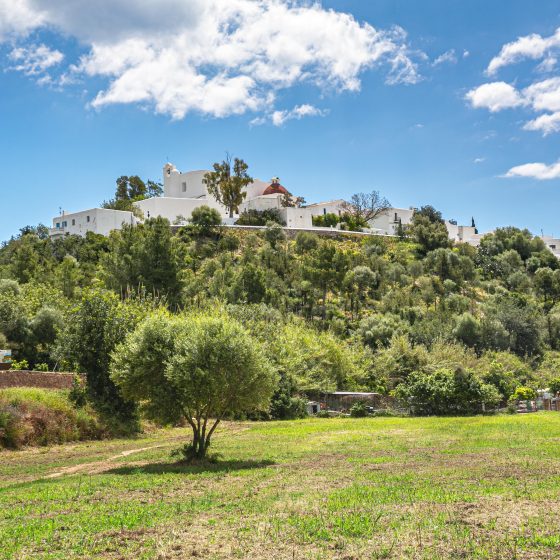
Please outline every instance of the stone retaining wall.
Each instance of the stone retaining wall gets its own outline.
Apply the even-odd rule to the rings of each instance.
[[[76,374],[64,372],[48,372],[20,370],[9,370],[7,371],[0,371],[0,389],[12,387],[30,387],[50,389],[67,389],[71,388],[73,379]],[[79,374],[85,380],[85,375]]]

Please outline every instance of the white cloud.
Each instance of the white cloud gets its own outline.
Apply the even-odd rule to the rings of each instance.
[[[535,111],[556,111],[560,110],[560,77],[556,77],[535,83],[525,89],[523,93],[525,98],[531,103]]]
[[[34,8],[28,0],[0,0],[0,41],[19,35],[24,35],[44,23],[44,15],[41,10]]]
[[[560,160],[559,162],[549,165],[542,163],[529,163],[511,168],[503,177],[510,178],[522,177],[525,178],[533,178],[539,180],[551,180],[560,178]]]
[[[11,28],[22,33],[44,24],[76,38],[89,49],[79,62],[70,67],[73,76],[100,77],[106,81],[105,89],[96,93],[91,104],[98,108],[115,103],[140,103],[153,107],[155,111],[179,119],[194,111],[218,117],[253,111],[274,112],[273,104],[279,90],[310,83],[321,90],[356,91],[360,89],[362,72],[374,68],[384,72],[386,84],[414,84],[420,80],[417,60],[422,58],[423,53],[411,53],[405,31],[398,26],[384,31],[355,20],[351,15],[322,7],[304,0],[110,0],[0,0],[0,7],[16,1],[22,10],[31,13],[28,24],[21,17]],[[4,24],[0,8],[0,30]]]
[[[436,66],[447,63],[452,64],[457,64],[457,56],[454,49],[451,49],[438,56],[433,62],[433,66]]]
[[[43,44],[40,45],[31,45],[27,47],[21,47],[12,49],[8,56],[9,60],[15,64],[8,69],[22,72],[28,76],[38,76],[43,74],[49,69],[56,65],[60,64],[63,60],[64,56],[60,51],[51,49]]]
[[[543,37],[538,34],[533,34],[521,37],[514,41],[503,46],[499,54],[492,59],[487,69],[487,75],[495,75],[500,68],[516,63],[525,59],[530,59],[537,60],[549,56],[550,50],[560,49],[560,28],[558,28],[554,34],[548,37]]]
[[[519,92],[512,86],[504,82],[495,82],[483,85],[470,91],[466,97],[475,108],[487,108],[493,113],[504,109],[517,107],[522,105],[531,108],[535,113],[546,112],[529,121],[523,126],[524,130],[539,131],[546,135],[560,131],[560,77],[556,77],[534,83]]]
[[[552,55],[548,55],[537,67],[538,72],[547,73],[554,71],[558,62],[557,57]]]
[[[517,107],[525,103],[524,99],[514,87],[504,82],[492,82],[480,86],[470,91],[466,95],[466,99],[471,103],[474,108],[486,108],[492,112],[496,112],[505,109]]]
[[[524,130],[534,131],[538,131],[542,132],[544,136],[546,136],[552,133],[560,131],[560,112],[554,112],[556,113],[542,115],[528,122],[523,126]]]
[[[326,112],[308,104],[304,104],[295,107],[290,110],[274,111],[271,115],[271,122],[276,126],[280,126],[289,120],[295,119],[299,120],[302,118],[309,116],[324,116]]]
[[[462,54],[463,58],[468,58],[470,55],[470,51],[469,51],[465,49]]]
[[[478,157],[473,160],[473,161],[475,164],[479,164],[484,162],[485,160],[486,162],[486,158],[482,157]]]

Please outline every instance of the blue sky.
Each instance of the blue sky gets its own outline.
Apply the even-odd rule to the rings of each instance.
[[[49,223],[61,207],[70,212],[96,206],[113,195],[115,178],[127,173],[158,180],[167,158],[183,170],[208,168],[228,151],[248,161],[253,176],[266,180],[277,175],[289,190],[311,202],[349,196],[355,192],[378,189],[397,207],[433,205],[449,217],[468,224],[472,215],[482,232],[504,224],[530,228],[534,233],[559,234],[560,165],[560,63],[560,4],[556,1],[475,0],[385,1],[331,0],[323,3],[238,0],[197,0],[98,0],[0,0],[0,162],[3,208],[0,239],[6,239],[26,224]]]

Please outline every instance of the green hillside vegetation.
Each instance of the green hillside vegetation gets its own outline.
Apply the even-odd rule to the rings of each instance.
[[[118,426],[138,423],[137,405],[126,400],[111,378],[111,358],[127,336],[161,307],[185,318],[197,313],[228,315],[234,326],[248,332],[263,352],[277,382],[269,405],[259,407],[256,417],[292,418],[303,413],[299,396],[307,390],[364,390],[395,394],[417,414],[467,414],[481,412],[483,403],[493,407],[506,401],[518,387],[543,388],[555,382],[560,361],[560,266],[541,240],[526,230],[505,227],[483,238],[479,248],[449,242],[441,214],[429,206],[416,212],[412,226],[398,238],[341,234],[334,238],[302,232],[288,238],[280,225],[271,222],[265,230],[255,232],[221,228],[210,209],[199,211],[187,226],[172,229],[166,219],[156,218],[112,233],[108,238],[92,234],[49,239],[45,226],[27,227],[0,248],[0,346],[9,345],[17,360],[87,373],[89,399]]]

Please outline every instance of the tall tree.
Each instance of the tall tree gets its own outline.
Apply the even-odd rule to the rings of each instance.
[[[225,160],[220,163],[214,163],[213,167],[214,171],[208,172],[203,176],[203,182],[207,187],[209,193],[221,204],[228,210],[230,219],[233,217],[234,213],[238,213],[240,205],[246,197],[246,193],[243,189],[254,180],[247,174],[248,166],[242,159],[236,158],[232,161],[231,157],[227,155]]]
[[[379,191],[374,190],[368,193],[357,193],[352,196],[350,201],[345,201],[343,204],[344,211],[352,216],[362,225],[366,225],[373,220],[385,212],[390,208],[390,203],[386,198],[381,195]]]
[[[76,367],[78,371],[86,373],[88,396],[94,406],[116,430],[133,431],[138,428],[136,409],[135,404],[123,397],[109,376],[110,356],[117,344],[123,341],[128,331],[133,330],[146,311],[143,306],[131,300],[123,302],[114,294],[100,290],[88,290],[84,294],[80,303],[73,311],[59,340],[58,355],[71,367]]]
[[[204,459],[213,434],[220,421],[227,415],[267,409],[276,384],[276,376],[265,355],[262,347],[239,322],[224,314],[203,313],[196,316],[169,316],[165,314],[154,315],[141,324],[113,354],[112,378],[127,398],[140,402],[149,416],[163,423],[174,423],[183,419],[192,427],[192,443],[185,448],[185,459]]]
[[[425,255],[429,252],[439,248],[447,248],[451,246],[451,242],[449,238],[449,234],[441,213],[431,206],[425,206],[414,212],[410,229],[411,235],[418,245],[420,255]]]

